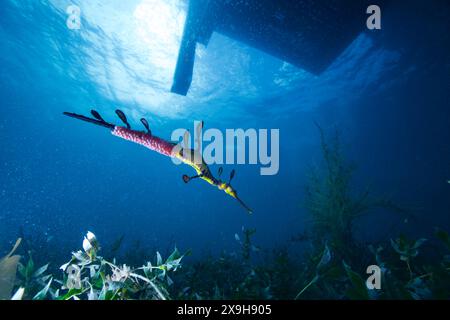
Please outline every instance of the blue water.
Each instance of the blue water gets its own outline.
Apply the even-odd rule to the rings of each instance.
[[[219,34],[214,34],[207,48],[198,47],[192,86],[187,98],[169,93],[186,13],[186,2],[177,0],[158,0],[102,1],[24,0],[3,0],[0,5],[0,88],[1,106],[0,131],[0,252],[6,251],[21,232],[47,241],[55,249],[73,250],[80,248],[83,235],[88,230],[95,232],[100,241],[107,244],[123,234],[128,244],[138,240],[146,246],[162,250],[174,245],[184,249],[192,248],[195,255],[237,250],[239,245],[233,236],[243,228],[256,228],[255,243],[266,248],[289,246],[301,253],[302,247],[289,241],[292,236],[303,231],[309,220],[302,203],[309,167],[320,162],[321,153],[316,121],[327,131],[340,129],[347,157],[356,163],[355,190],[363,190],[368,184],[374,194],[385,195],[413,209],[416,219],[407,223],[380,210],[362,221],[362,237],[373,240],[389,237],[390,232],[428,236],[437,226],[448,230],[450,223],[450,141],[450,75],[448,7],[440,0],[421,11],[423,4],[416,2],[408,9],[397,3],[384,17],[382,30],[361,34],[322,75],[316,76]],[[119,107],[127,114],[133,127],[140,126],[139,119],[146,116],[154,134],[168,139],[175,128],[193,128],[193,120],[205,120],[205,128],[280,128],[280,170],[276,176],[261,176],[256,165],[224,165],[225,174],[236,168],[234,185],[243,199],[255,212],[250,216],[232,199],[201,181],[184,184],[180,176],[193,173],[188,166],[176,166],[167,158],[111,136],[105,130],[63,117],[63,110],[87,114],[94,107],[109,121],[119,123],[113,111]],[[66,25],[66,8],[72,2],[82,9],[81,30],[70,30]]]

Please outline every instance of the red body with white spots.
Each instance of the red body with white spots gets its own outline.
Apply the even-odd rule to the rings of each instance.
[[[174,144],[155,136],[142,132],[133,130],[119,126],[115,126],[113,130],[111,131],[113,135],[124,139],[141,145],[166,156],[172,157],[172,151],[175,146]]]

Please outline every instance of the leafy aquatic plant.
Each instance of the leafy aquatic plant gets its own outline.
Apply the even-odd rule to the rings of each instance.
[[[356,257],[360,256],[362,247],[358,247],[353,234],[354,223],[356,219],[368,213],[372,208],[383,208],[403,213],[403,210],[389,200],[372,198],[368,190],[356,196],[352,191],[351,184],[355,166],[345,160],[338,131],[328,140],[322,128],[318,126],[320,134],[322,152],[324,163],[324,170],[314,169],[310,172],[306,193],[305,204],[312,220],[312,226],[313,244],[318,248],[322,248],[324,242],[326,241],[340,259],[347,260],[352,260]]]
[[[343,265],[349,280],[351,284],[346,290],[345,295],[349,298],[353,300],[369,300],[369,294],[368,289],[365,282],[361,276],[357,273],[351,269],[349,265],[343,261]]]
[[[54,299],[65,300],[72,299],[107,300],[130,299],[156,299],[165,300],[169,298],[166,288],[174,283],[168,274],[175,271],[181,266],[181,261],[183,257],[176,248],[168,258],[164,261],[158,251],[156,255],[156,263],[152,264],[150,261],[141,267],[136,268],[132,268],[126,264],[118,265],[114,261],[110,262],[102,257],[97,255],[98,249],[98,243],[95,236],[89,232],[83,243],[84,252],[81,250],[73,253],[71,260],[60,268],[65,272],[63,281],[57,281],[61,284],[61,288],[57,290],[52,294]]]
[[[436,261],[420,264],[417,263],[413,271],[411,264],[411,260],[418,256],[419,252],[426,240],[422,238],[415,240],[408,240],[405,236],[401,236],[395,240],[391,240],[392,253],[394,253],[395,259],[382,258],[382,253],[386,251],[381,245],[375,250],[373,246],[370,246],[370,251],[374,254],[376,264],[380,267],[382,278],[381,290],[367,290],[364,285],[363,278],[346,267],[352,286],[351,291],[346,291],[346,296],[352,299],[364,299],[368,298],[385,299],[413,299],[417,300],[428,299],[446,299],[450,298],[450,269],[446,263],[445,255],[441,263],[436,263]],[[446,234],[443,230],[436,234],[445,242]],[[407,264],[407,273],[404,267],[396,263],[401,261]],[[405,278],[405,273],[408,274]]]
[[[411,267],[411,260],[417,256],[426,239],[411,241],[401,237],[388,243],[380,244],[375,248],[372,244],[367,251],[367,245],[357,242],[354,236],[355,220],[368,213],[374,208],[388,209],[397,213],[409,215],[406,211],[389,200],[381,198],[373,198],[368,191],[358,195],[352,192],[351,184],[354,171],[354,165],[346,161],[342,151],[338,132],[330,139],[325,137],[324,131],[319,127],[324,165],[324,170],[312,169],[306,192],[306,207],[312,219],[309,233],[312,243],[312,251],[298,282],[303,286],[296,298],[307,298],[390,299],[427,299],[433,297],[448,297],[450,288],[448,263],[450,262],[450,256],[445,256],[441,264],[418,264]],[[381,290],[368,290],[364,279],[368,276],[363,272],[371,260],[381,269],[383,285]],[[450,237],[442,230],[436,234],[450,250]],[[316,271],[322,265],[321,261],[328,261],[327,268],[321,272]],[[333,259],[328,259],[329,252],[333,252]],[[402,264],[406,262],[407,272]],[[390,247],[394,250],[390,251],[385,249]],[[390,255],[396,258],[389,259]],[[373,256],[367,256],[371,252]]]
[[[264,258],[257,264],[253,261],[246,261],[242,255],[224,252],[218,257],[204,255],[200,260],[183,268],[182,272],[177,272],[183,257],[176,248],[166,260],[158,252],[155,259],[138,268],[133,268],[126,264],[118,264],[115,259],[108,260],[99,255],[98,243],[93,234],[86,237],[83,249],[72,253],[70,261],[63,265],[63,278],[48,274],[47,264],[37,269],[31,256],[19,269],[15,287],[16,293],[13,299],[56,299],[60,300],[79,299],[103,300],[136,299],[226,299],[320,299],[450,299],[450,260],[448,256],[448,234],[440,229],[435,235],[443,242],[446,252],[439,261],[424,260],[418,250],[425,250],[431,246],[422,246],[423,240],[408,240],[400,238],[392,241],[395,245],[386,242],[368,246],[368,252],[372,253],[372,261],[381,268],[382,278],[380,290],[368,290],[365,281],[367,274],[363,270],[354,267],[359,260],[341,260],[327,243],[318,254],[302,255],[298,261],[294,261],[286,248],[271,251],[263,251]],[[404,257],[414,261],[412,278],[408,273],[404,263]],[[14,290],[10,289],[8,299]]]
[[[311,286],[319,281],[324,273],[324,271],[328,266],[332,258],[332,254],[327,244],[325,247],[321,256],[320,260],[316,266],[315,269],[315,274],[311,281],[309,281],[305,287],[296,295],[295,300],[299,299],[302,294]]]
[[[291,299],[297,292],[297,282],[303,282],[305,275],[301,273],[301,268],[297,261],[291,256],[287,247],[280,247],[272,250],[271,254],[267,254],[263,261],[265,262],[264,264],[259,270],[268,277],[268,286],[267,290],[271,299]],[[297,276],[301,274],[301,277]]]
[[[391,244],[394,250],[400,255],[400,259],[406,263],[411,279],[413,278],[413,274],[410,263],[411,259],[417,256],[419,252],[418,250],[420,246],[422,246],[427,240],[422,238],[417,240],[413,242],[408,241],[405,236],[401,235],[398,239],[394,240],[391,239]]]
[[[242,231],[244,238],[242,242],[238,234],[235,234],[235,239],[240,243],[242,252],[242,257],[244,261],[249,261],[251,257],[251,251],[256,252],[260,250],[257,246],[253,245],[251,239],[254,235],[256,233],[256,229],[252,228],[247,229],[247,228],[242,227]]]
[[[181,267],[181,261],[184,256],[175,248],[171,255],[164,260],[157,251],[155,264],[149,261],[141,267],[132,268],[125,264],[120,265],[116,264],[115,259],[111,262],[98,255],[100,247],[94,233],[88,232],[83,242],[83,249],[72,253],[71,260],[59,268],[64,271],[62,281],[51,275],[45,275],[49,264],[35,269],[31,253],[26,264],[18,264],[18,257],[14,259],[14,263],[19,266],[19,273],[21,277],[18,282],[19,288],[12,299],[30,299],[39,300],[48,299],[67,300],[72,299],[77,300],[81,299],[98,300],[141,299],[160,299],[165,300],[169,298],[167,288],[171,286],[173,282],[169,275]],[[15,277],[15,273],[10,272],[12,264],[8,262],[7,271],[4,267],[4,259],[8,259],[20,242],[19,240],[13,251],[0,262],[0,275],[8,275],[8,286],[5,291],[5,298],[9,299]]]
[[[242,254],[230,253],[224,251],[217,257],[205,254],[201,259],[183,269],[183,273],[177,275],[176,284],[178,291],[178,299],[284,299],[291,298],[294,294],[294,284],[297,267],[289,258],[285,249],[262,252],[266,256],[262,259],[263,263],[256,263],[249,258],[250,252],[261,250],[251,243],[251,237],[255,232],[255,230],[243,228],[244,240],[236,233],[235,238],[241,246]]]
[[[48,268],[49,264],[47,264],[36,269],[34,261],[30,252],[29,253],[29,257],[27,263],[23,264],[19,262],[18,266],[19,278],[18,276],[19,284],[20,288],[23,288],[23,299],[40,299],[42,294],[42,286],[46,287],[52,280],[51,274],[50,276],[45,274]]]
[[[450,299],[450,256],[448,255],[444,255],[440,263],[428,264],[424,266],[420,269],[423,273],[410,280],[406,286],[406,288],[413,299]],[[447,251],[450,251],[450,238],[447,232],[438,229],[435,233],[436,237],[444,244]],[[418,256],[412,247],[419,248],[422,242],[421,239],[414,242],[414,245],[409,245],[414,256]]]

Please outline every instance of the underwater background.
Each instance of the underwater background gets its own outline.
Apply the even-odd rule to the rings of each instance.
[[[126,262],[127,255],[136,254],[132,263],[139,264],[153,258],[156,250],[167,256],[175,246],[181,251],[192,250],[192,255],[183,259],[184,266],[224,253],[241,255],[243,230],[256,229],[251,239],[254,263],[264,263],[272,250],[284,249],[291,259],[301,261],[314,245],[310,216],[305,201],[311,167],[322,164],[323,149],[317,123],[327,135],[338,130],[345,159],[355,164],[350,191],[359,194],[369,188],[371,193],[396,203],[406,214],[393,214],[383,206],[370,209],[370,213],[354,221],[355,242],[368,243],[388,242],[402,234],[411,239],[426,238],[423,256],[434,256],[441,243],[433,236],[437,228],[448,232],[450,228],[450,73],[449,4],[445,1],[396,1],[383,13],[382,30],[361,33],[322,75],[316,76],[215,32],[207,48],[200,46],[197,50],[192,86],[186,97],[169,93],[186,15],[187,2],[178,0],[81,1],[47,0],[3,0],[0,5],[0,88],[1,106],[0,129],[0,252],[6,254],[19,236],[24,240],[20,253],[26,257],[29,250],[38,264],[48,263],[56,270],[69,259],[71,251],[79,249],[86,231],[93,231],[104,249],[123,237],[116,255]],[[236,169],[233,185],[255,213],[249,215],[233,200],[200,181],[184,184],[180,176],[193,171],[187,166],[174,166],[170,160],[146,149],[113,137],[99,128],[63,117],[64,110],[87,115],[90,109],[97,109],[108,122],[119,123],[113,111],[119,108],[126,113],[133,127],[140,126],[139,119],[146,116],[154,134],[169,139],[173,129],[188,128],[193,131],[193,120],[205,120],[205,128],[273,128],[280,129],[280,169],[276,176],[260,176],[258,165],[224,165],[224,175]],[[66,25],[66,7],[71,4],[79,5],[82,10],[81,30],[70,30]],[[295,278],[298,270],[286,270]],[[219,166],[212,166],[213,174]]]

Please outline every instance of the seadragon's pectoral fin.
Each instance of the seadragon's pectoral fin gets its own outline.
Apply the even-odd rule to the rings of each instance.
[[[192,180],[197,178],[201,178],[203,176],[201,175],[197,175],[189,177],[188,175],[184,174],[182,177],[183,181],[186,183],[190,182]]]

